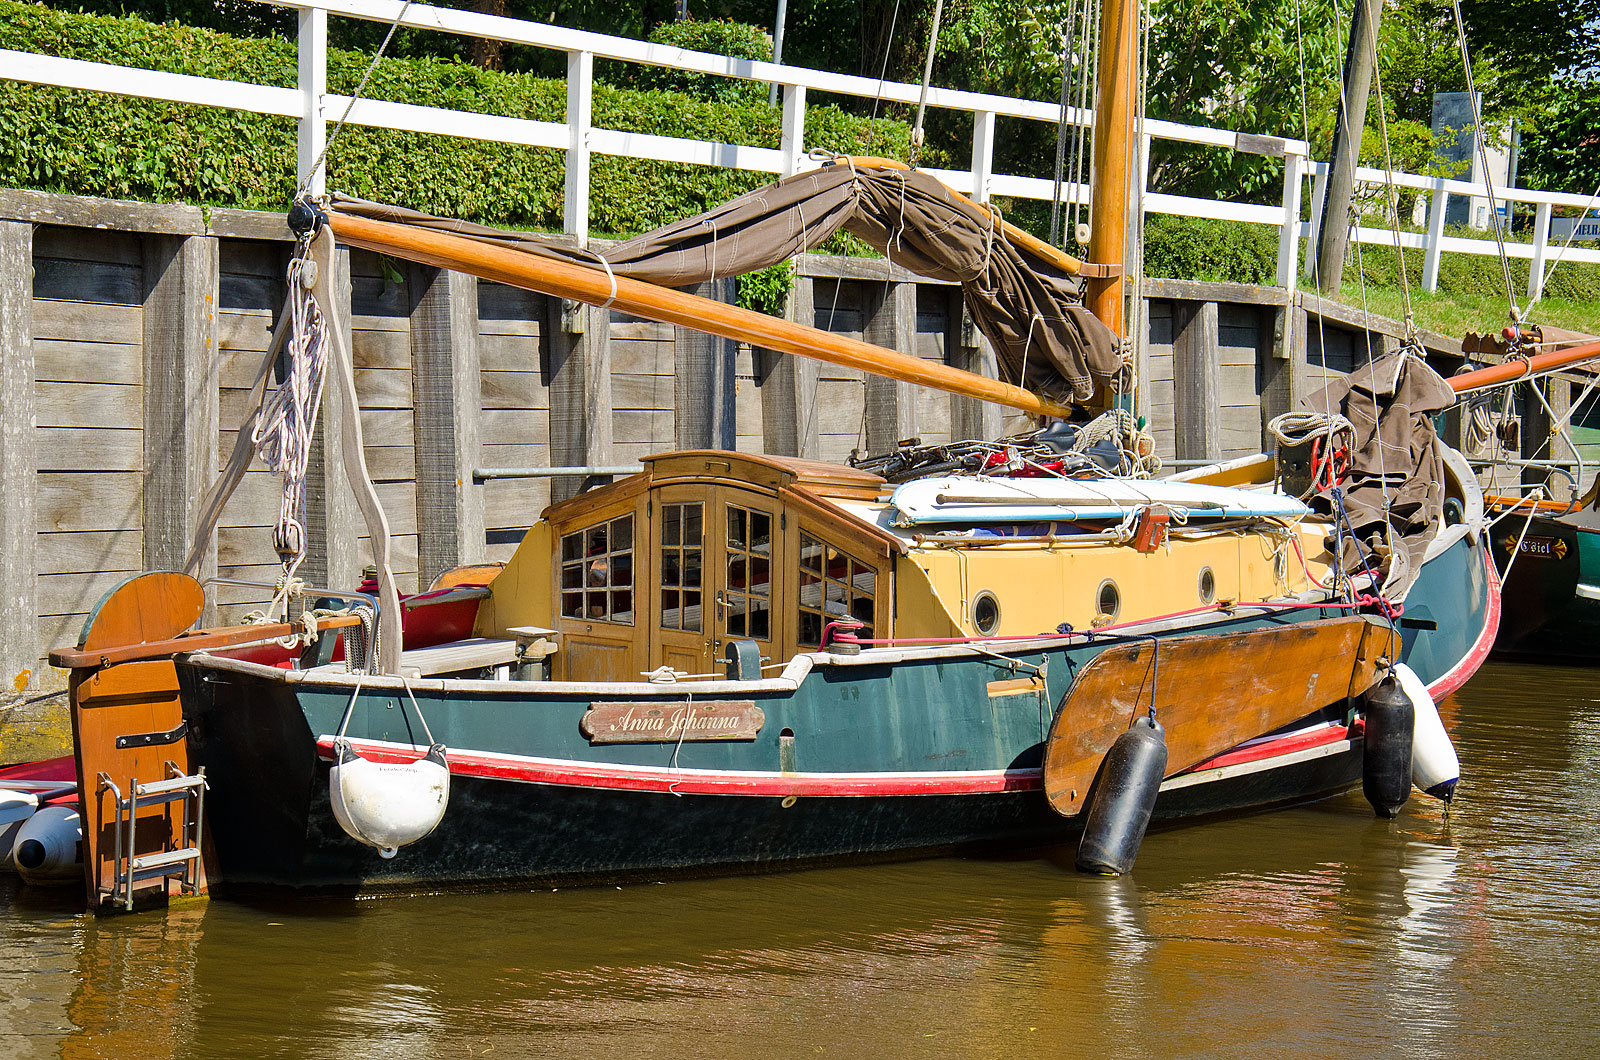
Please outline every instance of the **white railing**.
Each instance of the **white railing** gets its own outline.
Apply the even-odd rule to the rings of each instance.
[[[0,49],[0,79],[296,118],[299,128],[297,170],[302,181],[326,144],[327,126],[346,112],[351,124],[526,145],[565,151],[564,229],[583,244],[588,237],[590,159],[596,153],[791,175],[807,167],[803,120],[808,90],[915,105],[920,86],[695,52],[664,45],[472,12],[390,0],[257,0],[299,10],[299,76],[296,90],[183,75]],[[356,101],[325,90],[328,14],[520,44],[566,52],[568,72],[565,124],[366,99]],[[782,122],[779,149],[693,140],[595,127],[592,121],[593,68],[596,57],[761,82],[781,89]],[[1275,285],[1293,286],[1301,239],[1313,235],[1314,224],[1300,221],[1306,180],[1314,180],[1313,197],[1320,196],[1327,165],[1310,160],[1306,141],[1153,121],[1144,125],[1144,160],[1154,139],[1281,157],[1284,163],[1281,202],[1274,206],[1146,192],[1146,211],[1272,225],[1280,231]],[[1051,180],[993,172],[998,117],[1091,126],[1093,112],[1049,103],[934,87],[927,92],[927,105],[971,113],[974,129],[969,170],[928,170],[952,187],[984,202],[997,195],[1049,201],[1056,191]],[[1424,252],[1424,288],[1436,290],[1442,252],[1497,256],[1493,238],[1465,238],[1443,234],[1448,196],[1487,197],[1483,184],[1360,168],[1357,181],[1421,190],[1430,196],[1428,232],[1399,234],[1402,245]],[[1552,247],[1549,232],[1553,206],[1592,206],[1585,196],[1495,187],[1498,199],[1535,207],[1534,242],[1505,244],[1508,255],[1531,260],[1527,297],[1539,297],[1553,250],[1566,261],[1600,263],[1600,250]],[[1392,246],[1397,236],[1390,230],[1358,225],[1352,236],[1363,243]],[[1066,184],[1062,191],[1067,200],[1088,203],[1088,189]],[[324,191],[321,170],[311,176],[311,191]]]

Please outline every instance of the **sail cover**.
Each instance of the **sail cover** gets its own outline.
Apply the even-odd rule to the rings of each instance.
[[[705,213],[603,249],[586,251],[529,233],[507,231],[338,195],[333,196],[329,207],[339,213],[448,232],[551,258],[608,269],[617,275],[673,288],[760,270],[818,246],[841,229],[865,241],[893,263],[929,278],[960,283],[969,314],[996,351],[1001,378],[1061,403],[1087,400],[1120,366],[1117,337],[1081,305],[1080,281],[1042,254],[1008,237],[998,215],[965,199],[928,174],[889,164],[871,164],[844,158],[758,189]]]
[[[1316,413],[1341,413],[1353,423],[1356,435],[1342,501],[1351,536],[1345,539],[1341,561],[1351,574],[1377,564],[1377,576],[1384,596],[1394,602],[1402,601],[1418,573],[1442,517],[1444,476],[1433,417],[1456,403],[1455,391],[1419,356],[1404,349],[1381,357],[1305,399],[1303,405]]]

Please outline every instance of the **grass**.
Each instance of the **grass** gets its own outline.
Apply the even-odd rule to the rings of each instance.
[[[1462,337],[1469,331],[1496,333],[1510,322],[1506,297],[1502,293],[1498,298],[1474,293],[1454,293],[1443,289],[1431,294],[1413,285],[1410,295],[1413,318],[1417,327],[1455,337]],[[1529,315],[1530,322],[1600,336],[1600,301],[1550,297],[1541,300]],[[1405,317],[1405,293],[1399,285],[1366,283],[1364,290],[1359,278],[1346,277],[1337,301],[1398,320]],[[1518,290],[1519,300],[1525,302],[1525,291]],[[1303,289],[1315,294],[1315,288],[1308,284]]]

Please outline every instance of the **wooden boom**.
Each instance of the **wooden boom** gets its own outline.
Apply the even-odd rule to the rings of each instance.
[[[1600,357],[1600,342],[1591,342],[1576,346],[1535,355],[1526,359],[1509,359],[1497,365],[1450,377],[1446,380],[1456,393],[1460,394],[1553,371],[1580,362]]]
[[[1036,415],[1065,418],[1071,410],[1017,386],[829,332],[642,281],[607,274],[603,269],[536,256],[457,235],[330,212],[329,224],[337,239],[347,244],[574,301],[600,306],[606,305],[631,314],[683,326],[725,338],[1016,408]]]

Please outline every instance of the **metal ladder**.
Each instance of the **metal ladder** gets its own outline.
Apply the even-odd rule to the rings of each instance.
[[[181,877],[180,886],[186,894],[198,894],[204,793],[207,787],[204,767],[195,775],[184,775],[180,767],[170,760],[166,763],[167,779],[142,784],[130,777],[130,792],[125,798],[107,773],[98,774],[99,791],[109,790],[116,800],[117,818],[115,825],[115,881],[112,889],[100,888],[100,893],[132,912],[135,888],[152,880]],[[179,801],[184,803],[172,849],[136,856],[137,818],[139,810]]]

